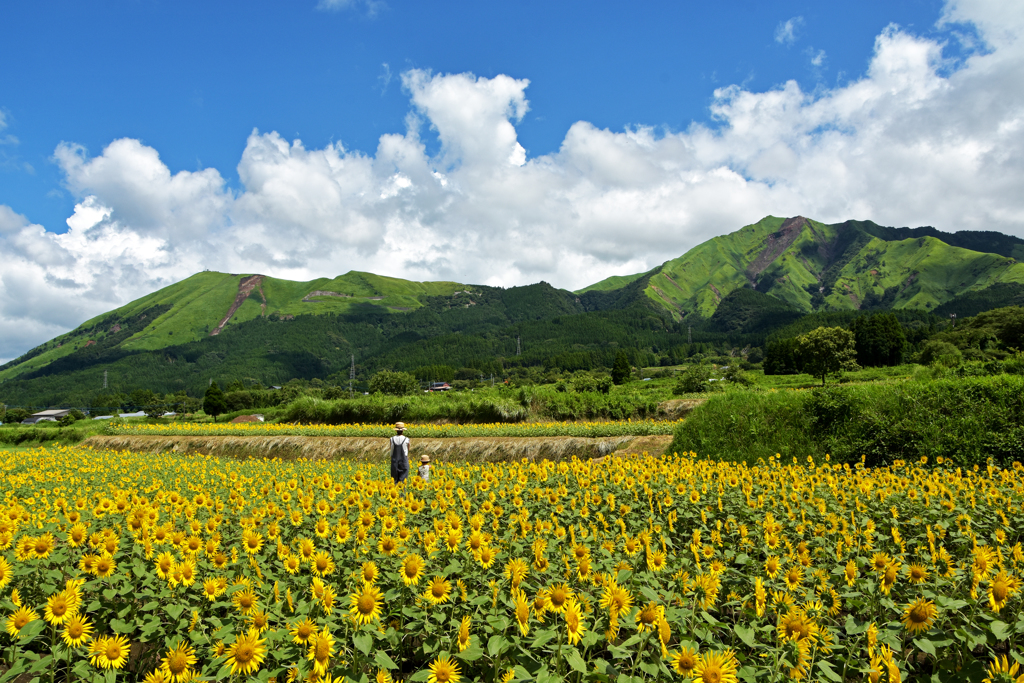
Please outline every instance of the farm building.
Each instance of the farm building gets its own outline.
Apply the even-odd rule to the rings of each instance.
[[[39,422],[46,421],[56,422],[70,413],[72,409],[52,409],[38,412],[31,415],[21,422],[24,424],[35,424]]]

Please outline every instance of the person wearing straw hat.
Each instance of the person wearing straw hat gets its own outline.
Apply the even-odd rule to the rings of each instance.
[[[429,481],[430,471],[430,459],[429,455],[423,454],[420,459],[420,465],[418,469],[418,476],[425,481]]]
[[[410,439],[404,435],[405,426],[403,422],[398,422],[394,425],[397,435],[390,437],[391,465],[391,474],[396,484],[402,481],[409,475],[409,462],[408,458]]]

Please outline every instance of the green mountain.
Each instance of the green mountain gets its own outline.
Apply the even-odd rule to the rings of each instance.
[[[357,272],[299,283],[255,274],[200,273],[95,318],[0,367],[0,402],[20,406],[87,405],[98,392],[140,389],[201,395],[211,379],[281,384],[293,378],[327,378],[346,383],[353,355],[359,382],[380,368],[407,370],[441,364],[462,369],[468,377],[530,367],[570,370],[610,367],[618,350],[626,349],[638,364],[676,363],[693,353],[726,353],[733,349],[761,345],[774,330],[834,319],[850,320],[865,311],[895,309],[928,326],[954,312],[961,317],[1024,300],[1024,240],[992,232],[945,233],[932,228],[889,228],[865,221],[825,224],[801,217],[769,218],[706,242],[646,273],[609,278],[573,293],[544,283],[507,289],[449,282],[420,283]]]
[[[713,238],[649,273],[635,276],[633,280],[648,278],[644,294],[679,321],[685,317],[710,318],[730,293],[746,288],[761,292],[803,313],[824,310],[909,309],[932,310],[953,299],[997,284],[1024,283],[1024,265],[1016,260],[1024,254],[1024,240],[994,232],[944,233],[933,228],[888,228],[863,220],[828,225],[799,216],[786,219],[770,216],[730,234]]]

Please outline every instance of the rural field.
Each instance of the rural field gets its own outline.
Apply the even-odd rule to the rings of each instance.
[[[1017,671],[1024,628],[1019,592],[1024,557],[1018,531],[1024,519],[1024,478],[1020,466],[958,468],[939,461],[899,462],[879,468],[833,464],[828,457],[762,461],[753,465],[647,454],[590,460],[435,465],[429,483],[414,478],[396,487],[382,467],[343,460],[224,459],[55,447],[0,451],[5,494],[0,516],[0,601],[5,627],[0,639],[0,679],[15,681],[209,680],[414,681],[589,681],[692,680],[720,683],[739,681],[1009,680]]]

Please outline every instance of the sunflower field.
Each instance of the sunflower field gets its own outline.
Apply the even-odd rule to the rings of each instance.
[[[693,453],[668,457],[640,455],[591,461],[435,465],[427,482],[415,476],[396,486],[381,466],[342,461],[235,460],[56,447],[0,454],[0,681],[399,681],[698,681],[709,683],[748,681],[1019,681],[1024,624],[1019,577],[1024,564],[1024,474],[1020,465],[962,470],[939,463],[898,463],[881,469],[774,458],[752,466],[696,459]]]
[[[671,435],[682,422],[681,420],[621,420],[585,422],[561,421],[522,423],[419,424],[407,423],[405,433],[411,438],[514,437],[597,437]],[[393,424],[341,424],[337,425],[285,423],[199,423],[183,422],[158,424],[150,423],[130,423],[113,421],[103,429],[105,433],[111,435],[202,436],[294,436],[365,437],[389,437],[395,434]]]

